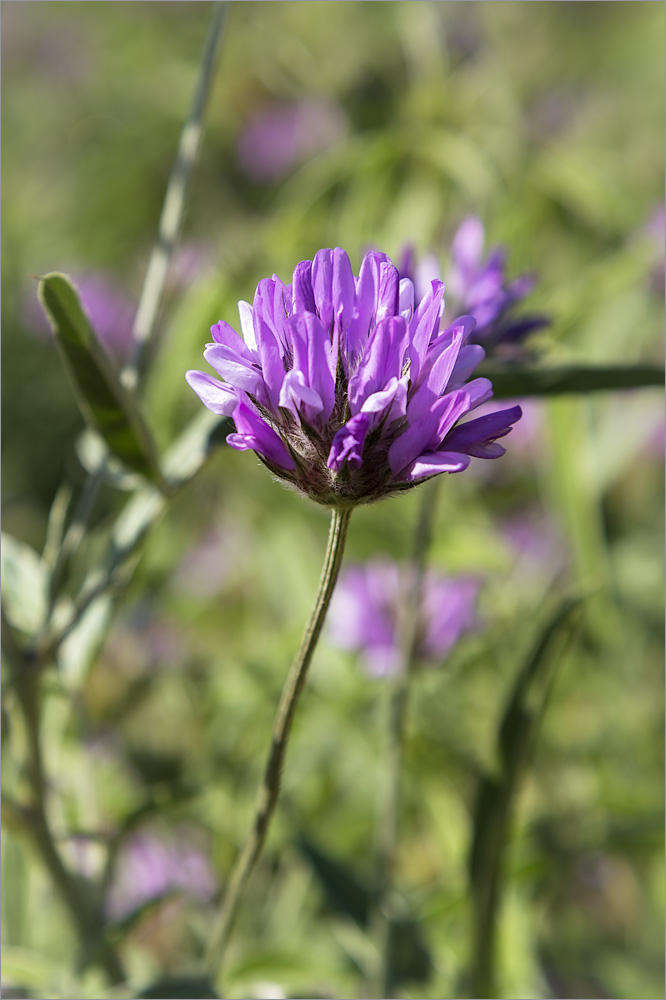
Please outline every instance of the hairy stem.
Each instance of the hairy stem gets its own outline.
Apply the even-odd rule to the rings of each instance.
[[[391,996],[392,982],[392,951],[391,930],[394,918],[398,916],[394,911],[393,891],[398,840],[401,788],[406,722],[413,672],[419,638],[419,627],[426,560],[431,538],[439,481],[436,479],[424,486],[414,539],[407,590],[401,609],[400,633],[401,657],[389,697],[388,735],[386,749],[386,781],[378,810],[377,827],[377,849],[379,900],[376,922],[379,951],[378,996],[387,998]]]
[[[261,854],[279,796],[281,775],[292,724],[299,698],[304,686],[309,666],[323,625],[340,569],[351,512],[351,508],[333,510],[325,558],[315,602],[298,652],[293,662],[282,692],[275,720],[268,757],[258,796],[257,806],[250,834],[231,874],[219,914],[211,936],[206,958],[207,968],[214,982],[221,967],[238,909],[251,874]]]

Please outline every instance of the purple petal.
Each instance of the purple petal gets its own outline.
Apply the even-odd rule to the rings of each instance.
[[[477,367],[485,358],[485,350],[479,345],[474,344],[470,345],[466,344],[461,348],[452,372],[450,376],[448,386],[449,390],[457,389],[462,386]]]
[[[331,330],[335,319],[338,323],[340,329],[345,330],[351,320],[354,308],[355,288],[354,278],[348,255],[340,248],[320,250],[315,256],[312,267],[312,281],[315,309],[326,331]]]
[[[349,382],[348,395],[351,413],[356,414],[361,410],[364,400],[370,395],[383,389],[392,378],[398,378],[402,375],[403,361],[408,340],[407,322],[400,316],[389,318],[377,324],[369,337],[359,366]]]
[[[402,278],[399,284],[399,311],[401,316],[409,323],[413,314],[415,301],[415,292],[413,282],[408,278]]]
[[[491,399],[494,395],[493,388],[491,381],[486,378],[480,377],[469,382],[465,383],[464,389],[468,394],[470,398],[470,410],[474,409]]]
[[[315,418],[322,412],[324,405],[319,393],[307,385],[302,371],[293,368],[285,377],[280,391],[279,406],[290,410],[297,419],[301,413],[308,423],[313,423]]]
[[[436,451],[423,454],[401,472],[399,476],[394,476],[394,481],[403,482],[413,482],[446,472],[451,473],[460,472],[467,468],[471,460],[467,455],[445,451],[443,452]]]
[[[214,342],[227,348],[236,356],[241,358],[251,364],[257,361],[256,354],[247,346],[245,341],[226,321],[221,321],[211,327],[211,332]],[[249,304],[243,303],[251,310]]]
[[[231,416],[238,403],[238,394],[234,388],[221,382],[208,374],[194,370],[189,370],[184,377],[190,386],[197,394],[206,407],[214,413],[225,416]]]
[[[284,348],[280,345],[276,336],[257,310],[255,296],[255,306],[253,310],[254,328],[257,341],[257,352],[267,393],[269,405],[276,411],[281,388],[285,375],[285,365],[283,359]]]
[[[463,389],[440,398],[427,410],[412,420],[412,402],[407,407],[408,427],[390,446],[388,452],[389,463],[394,479],[401,479],[400,473],[423,453],[436,450],[447,431],[469,407],[469,396]]]
[[[380,290],[380,267],[385,264],[391,265],[390,258],[385,254],[373,251],[365,255],[361,264],[356,284],[355,307],[347,333],[347,341],[342,343],[346,348],[346,352],[349,362],[352,366],[357,355],[362,352],[364,345],[371,330],[375,324]]]
[[[285,328],[288,311],[291,307],[291,291],[287,292],[287,287],[278,279],[272,278],[259,281],[253,303],[253,315],[255,336],[258,350],[261,354],[262,341],[266,339],[268,329],[279,349],[281,355],[285,355],[288,345],[288,340]]]
[[[271,464],[290,471],[295,469],[295,465],[282,440],[257,412],[242,400],[233,412],[233,417],[237,433],[229,435],[226,443],[237,450],[254,450],[263,457]]]
[[[410,324],[410,347],[408,352],[410,360],[410,376],[413,383],[417,382],[431,340],[439,325],[441,314],[444,290],[444,284],[440,281],[433,281],[429,291],[420,302]]]
[[[444,443],[448,451],[456,451],[476,457],[485,458],[496,458],[504,454],[505,449],[501,446],[494,443],[496,439],[504,436],[510,432],[512,425],[522,417],[522,411],[520,406],[515,406],[508,409],[492,413],[469,421],[454,428],[448,435]]]
[[[402,394],[406,400],[406,386],[404,382],[395,377],[389,380],[389,381],[384,389],[376,392],[367,397],[362,406],[361,412],[377,414],[382,413],[394,401],[397,394],[402,388]]]
[[[248,348],[256,352],[257,346],[253,320],[252,305],[241,299],[238,303],[238,308],[243,339]]]
[[[371,415],[366,413],[359,413],[348,421],[336,434],[332,443],[327,462],[327,467],[338,473],[347,461],[352,468],[359,468],[362,463],[363,449],[366,436],[371,424]]]
[[[312,265],[312,284],[315,307],[316,312],[325,328],[330,330],[333,322],[334,312],[332,288],[333,278],[333,251],[329,249],[322,249],[315,255]]]
[[[293,366],[304,374],[304,383],[315,390],[322,402],[321,418],[324,422],[330,417],[335,401],[335,384],[337,349],[332,343],[327,330],[315,314],[306,312],[293,316],[289,322],[289,331],[293,347]],[[334,340],[337,345],[337,333]]]
[[[255,364],[251,359],[247,361],[233,349],[217,343],[207,347],[204,353],[204,358],[230,385],[256,395],[259,388],[263,386],[263,379]],[[240,340],[237,335],[235,339]]]
[[[306,260],[300,262],[296,267],[293,273],[292,292],[292,313],[305,311],[315,313],[315,303],[312,282],[312,261]]]

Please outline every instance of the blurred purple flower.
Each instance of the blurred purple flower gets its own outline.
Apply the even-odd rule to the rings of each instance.
[[[483,223],[476,217],[467,217],[458,229],[451,245],[451,263],[447,278],[447,299],[453,303],[453,313],[447,308],[448,315],[459,313],[471,314],[477,323],[469,341],[483,346],[488,353],[499,354],[504,353],[515,354],[517,348],[529,334],[548,325],[549,319],[542,315],[515,315],[515,307],[534,289],[535,276],[525,274],[512,281],[506,278],[506,250],[497,246],[484,260],[483,253],[485,234]],[[403,255],[401,275],[413,278],[417,296],[433,280],[438,279],[441,274],[439,263],[435,255],[428,255],[415,264],[412,248],[407,248]]]
[[[206,902],[212,898],[217,888],[216,880],[209,862],[201,850],[188,841],[183,831],[178,838],[168,838],[145,832],[136,833],[124,843],[118,860],[114,878],[106,902],[106,909],[110,919],[119,919],[150,900],[172,891],[180,892],[193,899]]]
[[[514,573],[518,576],[531,580],[535,577],[541,577],[550,580],[565,567],[568,552],[565,540],[555,521],[535,507],[527,507],[514,512],[499,522],[500,533],[515,558]]]
[[[72,274],[72,280],[78,291],[81,302],[100,341],[112,357],[119,363],[127,359],[131,352],[133,340],[132,332],[136,307],[114,283],[111,279],[100,273],[94,274]],[[26,297],[24,311],[25,322],[37,333],[46,336],[50,335],[50,328],[35,291]]]
[[[485,354],[480,346],[466,343],[474,329],[474,318],[465,315],[441,333],[443,282],[433,281],[425,297],[416,305],[412,281],[401,277],[385,253],[366,253],[356,278],[346,253],[339,248],[319,250],[314,259],[298,263],[290,286],[275,277],[259,282],[253,304],[238,303],[243,340],[224,320],[212,328],[213,340],[203,355],[225,381],[191,370],[185,377],[209,410],[233,418],[237,430],[226,438],[232,448],[255,451],[272,472],[324,505],[345,507],[371,502],[444,472],[458,472],[467,468],[472,457],[494,459],[505,453],[496,440],[508,434],[522,413],[517,406],[461,423],[461,419],[493,396],[489,379],[467,381]]]
[[[332,643],[342,648],[361,652],[368,672],[373,676],[394,675],[400,666],[399,619],[401,602],[409,581],[409,572],[393,563],[377,560],[364,565],[348,567],[342,574],[330,608],[328,631]],[[480,582],[470,578],[445,578],[428,571],[424,580],[417,658],[429,662],[441,662],[463,635],[474,627],[476,605]]]
[[[348,125],[345,113],[339,105],[328,100],[313,98],[291,103],[274,103],[251,119],[239,137],[237,149],[238,159],[243,170],[254,182],[269,183],[279,180],[307,158],[334,145],[346,134]]]

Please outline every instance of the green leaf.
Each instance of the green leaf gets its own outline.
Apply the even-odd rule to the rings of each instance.
[[[523,369],[489,363],[482,366],[478,373],[492,380],[495,399],[566,394],[577,394],[664,385],[665,371],[660,365],[597,366],[564,366],[545,369]]]
[[[45,621],[48,608],[49,586],[49,570],[45,563],[31,547],[8,534],[2,532],[1,551],[1,580],[3,607],[9,623],[19,630],[33,637],[37,635]]]
[[[112,597],[106,595],[102,595],[91,603],[74,628],[60,646],[58,652],[58,661],[61,675],[66,684],[76,687],[80,685],[95,661],[102,646],[111,621],[113,605]]]
[[[76,440],[75,445],[76,454],[83,468],[92,476],[100,475],[104,482],[116,489],[123,491],[133,491],[145,483],[138,474],[130,472],[124,464],[120,462],[111,455],[104,441],[99,434],[90,427],[86,427]]]
[[[161,979],[153,983],[138,995],[139,1000],[171,1000],[176,998],[186,1000],[195,1000],[200,997],[204,1000],[215,1000],[218,996],[208,978],[195,976],[174,976]]]
[[[347,866],[303,838],[298,845],[310,862],[323,890],[328,906],[340,915],[350,917],[359,927],[366,928],[369,924],[372,911],[378,904],[379,899],[377,890],[363,883]],[[429,951],[424,942],[417,922],[407,915],[391,921],[390,936],[392,963],[390,971],[392,990],[404,982],[426,982],[432,973],[432,961]]]
[[[519,783],[525,772],[534,746],[537,730],[546,709],[555,671],[573,628],[572,617],[580,608],[582,598],[571,598],[564,601],[543,630],[534,648],[519,674],[505,706],[497,737],[498,772],[481,776],[478,788],[473,818],[474,833],[469,858],[469,876],[474,906],[474,960],[472,994],[479,996],[494,996],[494,939],[501,888],[501,870],[511,809]]]
[[[82,412],[88,423],[101,434],[111,453],[129,468],[160,484],[162,479],[153,440],[134,396],[125,389],[115,368],[98,340],[82,307],[75,288],[64,274],[52,273],[42,278],[39,287],[39,298],[53,329],[56,341],[74,385]]]

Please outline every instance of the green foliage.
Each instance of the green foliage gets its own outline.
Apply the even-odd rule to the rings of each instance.
[[[39,289],[40,300],[51,323],[56,340],[77,393],[82,411],[94,429],[98,430],[113,455],[130,468],[161,484],[162,478],[152,438],[139,408],[130,392],[126,390],[90,325],[73,285],[65,275],[53,273],[41,278]]]

